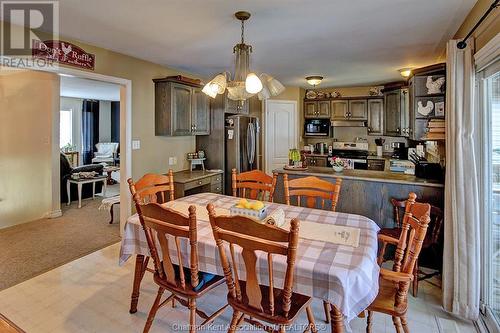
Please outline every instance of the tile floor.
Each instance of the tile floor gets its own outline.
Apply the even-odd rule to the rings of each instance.
[[[119,244],[115,244],[10,288],[0,292],[0,312],[14,322],[28,333],[88,332],[111,333],[142,332],[147,315],[157,290],[148,272],[143,282],[137,313],[132,315],[128,313],[134,265],[134,260],[129,260],[124,267],[118,267]],[[420,286],[418,299],[410,296],[409,319],[409,326],[412,333],[433,333],[476,332],[473,323],[457,320],[446,314],[440,307],[440,289],[424,281]],[[151,332],[170,332],[179,331],[178,325],[186,323],[188,319],[187,309],[179,306],[173,309],[166,305],[157,314]],[[224,305],[226,290],[224,284],[213,293],[199,302],[200,308],[209,312]],[[376,333],[395,332],[391,317],[375,313],[372,332]],[[319,332],[331,330],[323,321],[322,302],[315,300],[313,306]],[[209,329],[214,332],[225,332],[225,324],[229,323],[232,310],[228,309]],[[356,319],[351,322],[353,332],[365,332],[365,319]],[[306,324],[305,314],[300,317],[299,324]],[[252,331],[247,327],[239,331]]]

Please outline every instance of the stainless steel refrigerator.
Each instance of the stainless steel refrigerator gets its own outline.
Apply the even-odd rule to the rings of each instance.
[[[234,115],[225,118],[225,182],[226,194],[231,194],[231,171],[234,167],[238,173],[252,170],[259,169],[259,144],[260,128],[258,118],[244,115]]]

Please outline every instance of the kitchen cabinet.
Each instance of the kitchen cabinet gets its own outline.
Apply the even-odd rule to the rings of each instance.
[[[384,135],[384,99],[369,99],[367,103],[367,111],[368,125],[367,129],[368,135]]]
[[[315,156],[307,156],[306,158],[306,162],[308,166],[325,167],[327,167],[327,157]]]
[[[304,114],[305,118],[330,118],[330,101],[326,100],[327,101],[310,101],[304,102]]]
[[[358,99],[354,100],[349,100],[349,120],[367,120],[367,100],[365,99]]]
[[[193,111],[194,119],[194,135],[206,135],[210,134],[210,113],[208,96],[201,91],[201,88],[199,88],[194,90],[194,107]]]
[[[205,94],[201,92],[201,86],[192,83],[179,81],[175,79],[166,78],[153,80],[155,83],[155,135],[162,136],[178,136],[207,135],[210,131],[209,102]]]
[[[384,92],[384,115],[385,125],[384,134],[388,136],[396,136],[405,137],[409,136],[410,129],[409,128],[409,110],[408,89],[404,88]]]
[[[347,99],[345,100],[335,100],[331,101],[331,110],[332,120],[367,120],[367,99]]]
[[[349,105],[349,101],[347,100],[333,100],[331,103],[331,108],[332,120],[345,120],[348,116]]]

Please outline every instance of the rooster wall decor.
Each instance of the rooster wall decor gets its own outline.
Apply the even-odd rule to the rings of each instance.
[[[420,101],[416,104],[418,104],[417,112],[422,115],[425,116],[429,115],[433,110],[434,108],[434,104],[432,101],[428,101],[427,100],[426,105],[424,108],[422,101]]]
[[[445,82],[445,78],[444,77],[440,77],[433,81],[432,76],[427,76],[426,86],[428,90],[427,93],[428,94],[438,94],[442,92],[441,89],[441,88]]]

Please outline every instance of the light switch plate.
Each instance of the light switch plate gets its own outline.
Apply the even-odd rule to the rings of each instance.
[[[140,140],[132,140],[132,148],[133,150],[137,150],[140,149]]]
[[[169,165],[176,165],[177,163],[177,157],[173,156],[175,157],[169,157]]]

